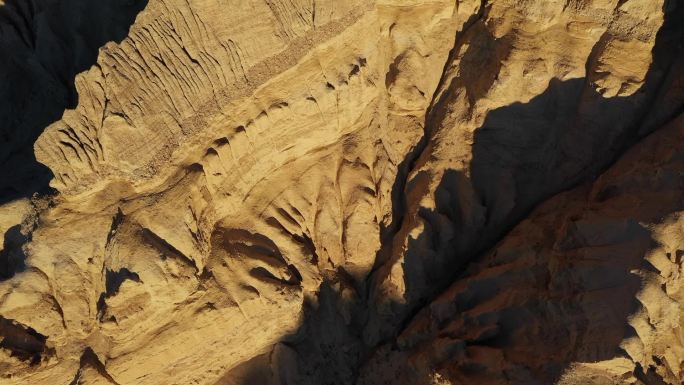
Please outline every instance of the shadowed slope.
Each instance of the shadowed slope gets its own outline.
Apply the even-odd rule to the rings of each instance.
[[[146,6],[147,0],[124,1],[120,0],[91,1],[77,0],[58,1],[54,0],[9,0],[0,6],[0,64],[0,99],[5,101],[0,110],[0,204],[19,197],[28,196],[35,192],[45,192],[52,174],[49,169],[36,161],[33,152],[33,144],[44,128],[61,117],[65,108],[74,108],[77,103],[77,95],[74,84],[74,76],[94,65],[100,48],[108,42],[120,42],[126,35],[137,14]]]

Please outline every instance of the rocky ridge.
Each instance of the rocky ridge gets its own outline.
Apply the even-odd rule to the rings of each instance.
[[[96,13],[88,1],[33,1],[0,4],[0,44],[15,55],[0,62],[7,79],[19,79],[5,88],[2,166],[17,165],[19,178],[4,178],[0,223],[5,238],[0,260],[0,374],[8,384],[568,384],[679,384],[684,379],[679,284],[681,257],[682,146],[684,6],[677,1],[653,0],[334,1],[258,0],[244,2],[156,0],[127,2],[105,1]],[[48,189],[36,175],[47,175],[33,157],[53,173]]]

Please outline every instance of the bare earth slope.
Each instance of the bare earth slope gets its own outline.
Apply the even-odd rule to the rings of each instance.
[[[684,176],[684,5],[675,0],[299,0],[205,1],[153,0],[146,2],[0,1],[0,44],[7,55],[1,59],[2,93],[0,231],[5,235],[0,256],[0,384],[41,384],[680,384],[684,379],[684,347],[681,286]]]

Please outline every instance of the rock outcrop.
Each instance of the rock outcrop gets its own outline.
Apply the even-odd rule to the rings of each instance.
[[[684,4],[670,0],[403,0],[101,1],[11,1],[0,2],[0,43],[10,55],[0,61],[7,86],[3,87],[0,218],[5,243],[0,254],[0,382],[14,384],[678,384],[684,381],[684,345],[680,287],[684,150]]]

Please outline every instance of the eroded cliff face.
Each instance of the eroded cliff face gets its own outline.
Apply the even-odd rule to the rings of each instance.
[[[680,286],[683,193],[684,105],[684,6],[673,0],[503,0],[195,1],[103,2],[97,13],[88,1],[34,1],[0,4],[0,45],[17,55],[0,62],[5,77],[18,79],[2,90],[10,106],[3,109],[3,172],[9,175],[15,164],[23,177],[10,179],[0,210],[0,229],[5,235],[0,258],[0,381],[10,384],[677,384],[684,380],[684,348]],[[53,172],[49,191],[37,176],[44,173],[30,155]]]

